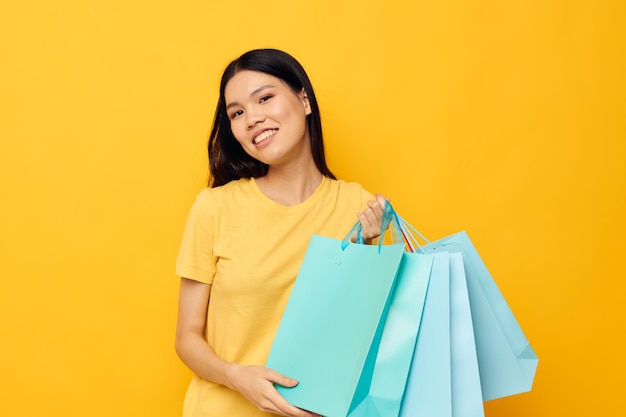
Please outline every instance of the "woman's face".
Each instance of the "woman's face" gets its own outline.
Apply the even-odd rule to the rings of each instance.
[[[310,157],[310,139],[305,117],[312,112],[304,89],[297,94],[280,79],[261,72],[245,70],[239,72],[230,79],[226,85],[224,95],[232,132],[245,151],[254,158],[271,166],[285,164],[303,158]]]

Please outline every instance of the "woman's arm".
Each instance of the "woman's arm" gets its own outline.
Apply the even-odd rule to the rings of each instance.
[[[211,285],[188,279],[182,277],[180,288],[178,314],[175,345],[176,351],[181,360],[195,373],[201,377],[227,386],[227,372],[229,365],[226,361],[220,360],[207,343],[204,338],[208,305],[211,289]]]
[[[211,285],[188,279],[182,277],[180,289],[178,318],[175,345],[176,351],[181,360],[195,373],[202,378],[224,385],[239,392],[262,411],[268,412],[291,417],[309,417],[317,415],[300,409],[289,404],[278,392],[274,387],[274,383],[288,387],[297,386],[297,381],[286,377],[270,369],[260,366],[246,366],[225,361],[218,357],[205,340],[204,336]]]

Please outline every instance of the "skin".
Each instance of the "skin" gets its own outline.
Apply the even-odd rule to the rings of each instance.
[[[295,93],[281,80],[267,74],[251,71],[240,71],[226,84],[225,95],[232,133],[248,154],[269,165],[267,176],[254,179],[262,192],[277,203],[287,206],[300,204],[313,194],[321,182],[323,177],[314,164],[309,143],[310,137],[306,124],[306,116],[312,111],[305,90]],[[198,376],[236,390],[262,411],[290,417],[309,417],[318,415],[290,405],[275,389],[274,384],[290,387],[297,385],[298,381],[262,366],[249,366],[225,361],[217,356],[204,338],[208,306],[212,286],[182,277],[180,288],[178,318],[175,347],[180,359]],[[380,235],[382,214],[386,198],[377,193],[376,199],[368,202],[368,208],[356,215],[361,223],[365,241],[369,242]],[[255,144],[255,138],[264,132],[268,137]]]

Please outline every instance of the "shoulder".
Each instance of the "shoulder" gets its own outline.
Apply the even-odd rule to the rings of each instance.
[[[361,184],[354,182],[349,182],[342,180],[334,180],[330,179],[330,185],[331,189],[333,189],[340,195],[345,195],[354,198],[358,197],[366,201],[374,199],[374,195],[363,187]]]
[[[238,179],[217,187],[212,188],[208,187],[203,189],[197,194],[195,204],[203,206],[213,206],[227,203],[229,199],[235,198],[239,195],[248,193],[250,188],[250,179]]]
[[[189,217],[198,221],[206,223],[207,222],[214,223],[217,219],[222,217],[221,214],[230,212],[248,201],[250,193],[249,188],[249,180],[240,180],[232,181],[224,185],[213,188],[208,187],[203,189],[197,194],[194,202],[190,210]]]
[[[354,182],[349,182],[342,180],[330,180],[329,190],[330,189],[329,193],[335,200],[337,206],[342,209],[349,210],[355,210],[359,211],[366,207],[367,207],[367,201],[375,199],[374,195],[364,188],[361,184]]]

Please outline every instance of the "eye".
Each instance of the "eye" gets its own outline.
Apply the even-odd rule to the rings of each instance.
[[[274,96],[270,95],[265,95],[260,98],[260,103],[266,102],[267,101]]]
[[[241,110],[237,110],[232,113],[231,112],[230,118],[233,119],[243,114],[243,111]]]

